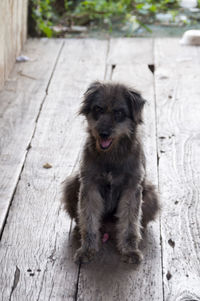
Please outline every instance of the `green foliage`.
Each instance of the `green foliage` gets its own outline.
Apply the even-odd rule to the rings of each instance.
[[[96,19],[108,18],[110,17],[122,15],[126,14],[128,12],[131,0],[112,1],[108,0],[109,1],[103,0],[88,0],[86,1],[81,1],[75,9],[74,13],[76,14],[74,15],[88,14],[91,20]]]
[[[164,12],[171,8],[170,7],[174,8],[178,8],[178,0],[159,0],[161,1],[153,0],[137,0],[133,1],[129,0],[117,0],[113,1],[109,0],[87,0],[83,1],[80,1],[74,11],[75,15],[88,14],[92,20],[95,19],[109,18],[115,16],[124,16],[129,13],[134,12],[138,15],[153,15],[158,12]]]
[[[29,0],[29,5],[31,5],[31,16],[35,23],[36,31],[38,35],[43,35],[51,38],[54,34],[51,26],[55,24],[59,17],[65,16],[65,20],[69,20],[74,24],[87,24],[92,21],[94,22],[105,21],[110,26],[112,26],[112,20],[116,17],[121,18],[121,22],[127,20],[131,15],[135,15],[140,25],[146,28],[144,24],[151,23],[156,13],[161,12],[167,12],[172,11],[174,15],[179,7],[179,0],[129,0],[78,0],[74,1],[62,0]],[[62,2],[62,8],[58,14],[57,7]],[[62,15],[60,12],[62,10]]]
[[[51,27],[55,18],[55,14],[52,6],[55,1],[56,0],[29,0],[29,4],[31,7],[31,17],[35,24],[35,28],[37,35],[51,37],[53,36],[53,32],[51,28]]]
[[[173,8],[177,8],[179,7],[178,2],[177,0],[162,0],[158,1],[154,0],[149,0],[145,1],[141,0],[136,0],[135,3],[135,7],[139,14],[147,14],[149,13],[154,14],[158,12],[164,12],[168,11],[171,7]]]

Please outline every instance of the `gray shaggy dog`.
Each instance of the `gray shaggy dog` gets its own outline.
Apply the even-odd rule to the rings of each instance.
[[[117,247],[121,255],[122,261],[130,263],[139,263],[143,258],[142,253],[139,249],[139,243],[142,237],[142,231],[150,221],[154,219],[159,209],[159,201],[153,185],[147,181],[145,171],[145,159],[138,131],[138,125],[142,123],[142,113],[145,101],[138,92],[121,84],[93,82],[85,93],[83,102],[80,111],[86,118],[88,123],[88,134],[84,149],[79,173],[67,179],[64,194],[64,205],[71,218],[74,218],[76,222],[76,229],[79,233],[81,238],[81,247],[77,250],[74,258],[75,262],[80,262],[85,263],[90,261],[98,251],[101,243],[101,234],[106,223],[114,225],[115,229],[116,241]]]

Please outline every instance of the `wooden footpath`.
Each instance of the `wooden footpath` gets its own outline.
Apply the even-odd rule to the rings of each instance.
[[[107,40],[81,39],[53,40],[44,39],[27,41],[23,54],[31,58],[29,62],[16,64],[14,69],[0,94],[0,230],[1,234],[0,249],[0,301],[45,301],[49,300],[110,301],[200,301],[200,47],[180,46],[178,38],[154,39],[124,38]],[[93,263],[78,266],[72,262],[75,246],[71,235],[73,224],[61,207],[62,183],[78,166],[85,135],[85,121],[77,115],[83,93],[93,80],[109,80],[127,83],[139,90],[148,101],[145,110],[144,139],[148,176],[158,188],[162,204],[162,214],[158,220],[150,224],[141,246],[144,254],[144,261],[138,266],[128,265],[119,261],[119,256],[112,242],[105,243]],[[52,168],[43,168],[47,162]]]

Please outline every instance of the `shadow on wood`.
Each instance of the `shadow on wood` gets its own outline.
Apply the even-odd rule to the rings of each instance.
[[[140,265],[130,264],[125,263],[120,260],[120,255],[116,247],[116,243],[115,238],[111,235],[108,241],[102,244],[99,251],[96,255],[93,261],[87,264],[81,264],[81,269],[86,273],[86,277],[90,279],[91,283],[90,282],[91,287],[97,286],[101,291],[101,288],[105,295],[110,289],[111,282],[115,282],[122,281],[122,279],[125,279],[128,274],[135,272],[140,269]],[[156,243],[152,229],[149,226],[148,231],[144,233],[142,243],[141,241],[140,248],[144,255],[144,261],[149,245]],[[80,237],[77,233],[77,230],[75,226],[69,239],[70,242],[69,245],[70,250],[65,250],[66,253],[72,256],[71,260],[73,260],[73,256],[75,252],[80,246]],[[152,252],[152,260],[154,256]],[[137,272],[134,276],[137,277]]]
[[[115,241],[111,238],[106,243],[102,243],[99,253],[95,257],[94,261],[88,264],[81,264],[78,286],[77,296],[78,296],[77,300],[84,300],[87,291],[87,298],[90,299],[90,296],[96,296],[96,300],[110,300],[111,297],[117,300],[128,300],[133,297],[134,291],[137,290],[137,294],[140,295],[141,286],[148,293],[148,287],[154,283],[155,279],[151,278],[151,283],[147,283],[141,276],[141,270],[144,270],[144,266],[148,266],[148,261],[154,262],[156,255],[153,251],[157,243],[156,240],[152,225],[149,225],[141,243],[140,247],[144,255],[144,262],[140,265],[136,265],[123,263],[120,259],[120,255],[117,251]],[[79,247],[80,243],[75,235],[71,235],[70,242],[71,246],[75,253],[76,247]],[[132,282],[131,290],[127,289]],[[149,250],[151,250],[151,254],[149,254]],[[144,273],[148,273],[148,269]],[[126,296],[128,292],[130,296]],[[69,252],[66,249],[65,252]]]

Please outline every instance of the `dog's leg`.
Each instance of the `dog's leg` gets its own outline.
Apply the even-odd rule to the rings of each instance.
[[[77,210],[78,198],[80,187],[80,182],[79,175],[77,174],[73,176],[67,178],[65,182],[65,186],[64,190],[63,197],[62,201],[64,205],[64,210],[66,210],[71,218],[74,218],[77,223]]]
[[[81,184],[80,191],[78,207],[78,218],[81,237],[81,247],[77,251],[74,258],[75,262],[81,262],[85,263],[90,261],[99,248],[100,238],[100,225],[104,206],[103,205],[103,200],[96,186],[92,185],[87,185]]]
[[[160,204],[159,199],[154,186],[149,182],[145,181],[142,185],[143,185],[143,194],[142,213],[142,225],[143,229],[145,229],[148,223],[156,218],[156,217],[160,210]]]
[[[138,248],[139,243],[141,239],[141,216],[142,194],[142,187],[138,185],[137,189],[133,190],[133,188],[127,189],[122,195],[120,199],[117,211],[118,222],[117,223],[117,242],[118,248],[122,256],[122,261],[129,263],[138,263],[142,261],[143,256],[141,252]]]

